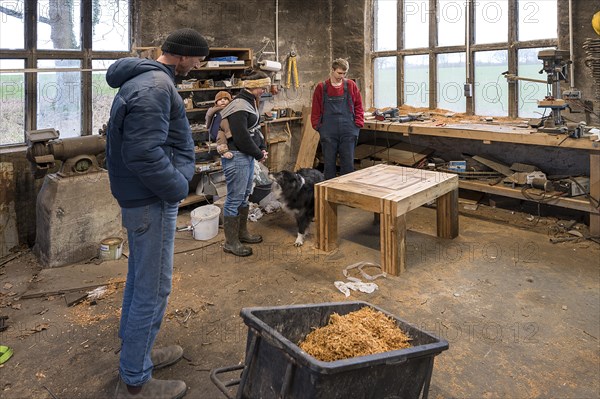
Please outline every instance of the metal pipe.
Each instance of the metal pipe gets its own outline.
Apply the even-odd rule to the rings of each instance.
[[[470,11],[471,7],[470,4],[472,0],[467,0],[469,1],[465,1],[465,10],[466,38],[465,36],[466,44],[466,82],[470,84],[470,78],[469,80],[470,72],[470,32],[471,18]]]
[[[275,0],[275,30],[276,28],[275,37],[275,45],[276,57],[276,61],[279,62],[279,56],[278,37],[278,29],[279,25],[278,12],[279,0]]]
[[[574,60],[573,37],[573,30],[572,7],[572,0],[569,0],[568,5],[569,11],[568,9],[569,19],[569,33],[570,55],[570,61],[571,59],[570,68],[570,87],[572,90],[575,86],[574,81]]]

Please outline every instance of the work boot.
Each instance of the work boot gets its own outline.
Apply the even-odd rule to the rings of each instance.
[[[161,348],[153,349],[150,354],[153,365],[153,369],[156,370],[167,367],[176,363],[182,358],[183,354],[183,348],[178,345],[172,345],[165,347]]]
[[[177,380],[159,380],[152,378],[148,380],[145,384],[139,387],[129,387],[119,378],[115,399],[178,399],[183,397],[186,393],[187,387],[184,381]]]
[[[240,221],[240,216],[224,216],[224,228],[225,236],[226,240],[223,248],[224,252],[233,254],[237,256],[248,256],[252,254],[252,249],[243,245],[240,241],[239,237]]]
[[[240,218],[239,237],[240,242],[245,243],[258,243],[262,242],[262,235],[251,235],[247,229],[248,215],[249,211],[249,207],[241,207],[238,209]]]

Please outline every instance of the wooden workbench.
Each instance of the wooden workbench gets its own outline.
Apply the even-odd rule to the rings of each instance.
[[[390,165],[380,164],[319,183],[315,185],[315,220],[317,227],[317,247],[325,251],[330,251],[337,247],[337,204],[354,207],[379,214],[380,222],[381,265],[384,272],[397,275],[405,270],[406,248],[406,213],[436,199],[437,205],[437,236],[444,238],[455,238],[458,234],[458,175]]]
[[[490,144],[497,142],[563,148],[585,151],[589,153],[590,173],[590,195],[597,200],[600,199],[600,143],[583,138],[575,139],[563,135],[540,133],[533,129],[504,125],[462,123],[440,124],[439,119],[435,122],[417,122],[405,123],[370,121],[366,122],[363,130],[387,132],[407,136],[414,135],[453,138],[479,141],[485,144]],[[590,234],[594,236],[600,235],[600,212],[598,208],[594,208],[587,199],[577,198],[557,198],[549,204],[566,208],[589,212],[590,220]],[[491,186],[480,182],[462,180],[458,183],[461,188],[522,199],[529,199],[524,197],[520,190],[511,188]]]

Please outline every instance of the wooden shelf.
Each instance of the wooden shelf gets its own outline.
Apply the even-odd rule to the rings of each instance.
[[[286,122],[300,120],[303,118],[301,117],[286,117],[284,118],[279,118],[270,120],[266,120],[261,123],[263,124],[281,123]]]
[[[241,86],[233,86],[231,87],[221,87],[201,88],[180,89],[176,90],[181,93],[186,92],[210,91],[219,91],[236,90],[244,88]]]
[[[459,188],[481,192],[513,198],[532,201],[541,202],[550,205],[571,209],[593,213],[599,213],[599,210],[593,208],[587,199],[583,197],[579,198],[567,197],[553,197],[556,193],[545,193],[545,198],[543,191],[535,189],[529,189],[528,191],[534,199],[540,197],[541,201],[529,198],[522,194],[522,190],[504,186],[500,183],[494,186],[484,182],[475,181],[459,180]]]

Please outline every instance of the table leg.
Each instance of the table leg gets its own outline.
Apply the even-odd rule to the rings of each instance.
[[[397,217],[390,213],[382,213],[380,216],[380,234],[381,260],[382,270],[389,274],[397,276],[405,271],[406,259],[406,215],[401,215]]]
[[[315,184],[315,223],[317,227],[317,235],[316,240],[317,244],[317,248],[327,252],[331,251],[337,247],[337,204],[326,201],[326,188]]]
[[[437,236],[443,238],[453,238],[457,237],[459,233],[458,208],[458,189],[455,189],[441,196],[436,199],[437,213]]]

